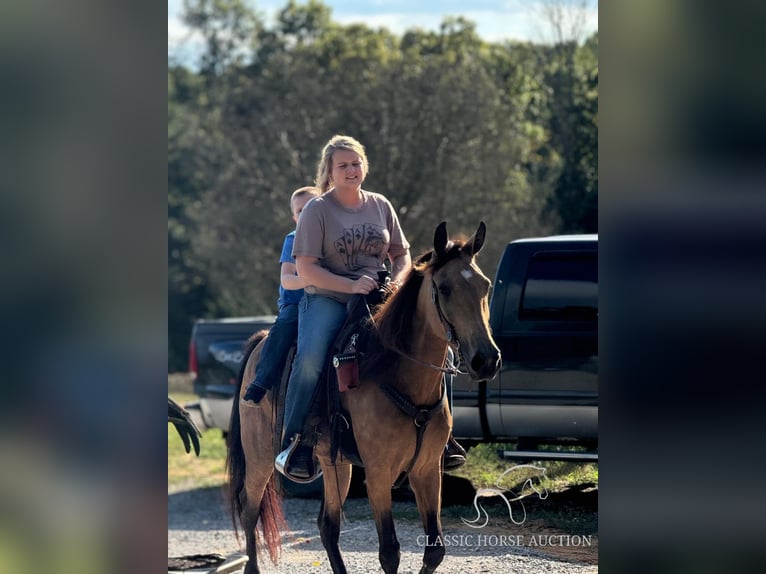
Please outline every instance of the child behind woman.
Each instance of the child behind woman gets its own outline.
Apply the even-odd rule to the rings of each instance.
[[[278,302],[279,312],[276,320],[270,331],[262,350],[260,359],[256,369],[254,380],[249,384],[242,401],[249,406],[257,406],[267,391],[272,388],[281,375],[290,348],[297,339],[298,327],[298,304],[303,296],[305,281],[298,276],[292,253],[295,229],[285,237],[280,258],[281,269],[280,294]],[[297,223],[299,216],[308,202],[315,197],[320,195],[320,190],[315,187],[302,187],[293,192],[290,201],[293,220]]]

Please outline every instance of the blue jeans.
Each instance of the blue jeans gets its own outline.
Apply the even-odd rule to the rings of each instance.
[[[260,359],[256,367],[254,382],[261,388],[270,389],[280,380],[290,348],[295,341],[298,333],[299,304],[289,304],[281,308],[275,322],[271,328],[261,353]]]
[[[283,449],[288,447],[293,434],[302,432],[306,417],[310,408],[315,389],[328,358],[331,347],[345,321],[347,313],[345,304],[320,295],[305,294],[299,305],[298,344],[287,389],[283,441]]]

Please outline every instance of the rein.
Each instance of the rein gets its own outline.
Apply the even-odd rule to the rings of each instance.
[[[455,333],[455,329],[446,318],[441,308],[437,294],[437,289],[435,283],[432,278],[431,295],[432,301],[436,308],[441,323],[445,330],[448,345],[454,348],[455,356],[458,358],[457,365],[464,361],[462,354],[460,342]],[[467,375],[467,371],[462,371],[453,362],[449,360],[449,356],[445,357],[445,364],[441,366],[414,358],[396,347],[386,347],[386,348],[411,361],[422,366],[450,375],[454,376],[458,374]]]
[[[419,360],[406,354],[400,350],[395,348],[390,348],[401,356],[415,363],[428,368],[439,371],[446,374],[454,376],[454,375],[461,374],[465,375],[469,373],[462,371],[446,357],[445,360],[445,366],[440,366]]]
[[[413,404],[405,395],[386,383],[377,383],[380,389],[403,413],[412,418],[417,430],[415,452],[407,467],[392,486],[397,489],[404,481],[414,466],[421,449],[423,436],[427,426],[435,413],[439,411],[446,395],[446,385],[443,381],[441,395],[437,402],[432,405],[424,407],[419,407]],[[431,295],[432,301],[436,308],[440,321],[445,329],[448,345],[454,346],[459,362],[462,358],[459,340],[456,335],[454,328],[446,318],[441,308],[437,294],[437,288],[432,278]],[[445,359],[445,366],[440,366],[416,359],[393,347],[396,353],[413,362],[434,370],[450,375],[463,374],[468,374],[460,370],[450,361],[449,354]]]
[[[398,488],[404,481],[414,466],[420,453],[424,433],[433,416],[442,408],[442,404],[446,395],[446,383],[442,380],[440,397],[436,403],[424,407],[420,407],[412,403],[409,398],[387,383],[379,382],[378,387],[403,413],[411,418],[417,430],[415,452],[407,467],[394,483],[393,488]],[[448,346],[454,348],[459,364],[463,359],[460,342],[453,326],[445,316],[441,307],[435,282],[432,277],[431,292],[432,302],[436,308],[439,319],[445,331]],[[387,348],[415,363],[451,376],[468,373],[460,370],[446,354],[444,366],[442,366],[419,360],[394,347]]]

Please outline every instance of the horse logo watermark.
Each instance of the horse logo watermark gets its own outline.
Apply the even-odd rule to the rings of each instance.
[[[508,509],[510,520],[517,525],[523,524],[526,519],[526,510],[522,500],[533,493],[537,494],[540,500],[546,499],[549,494],[542,482],[546,474],[546,468],[528,464],[524,464],[511,467],[502,473],[495,483],[496,488],[481,488],[477,490],[473,503],[478,516],[472,520],[461,519],[468,527],[479,529],[485,527],[489,521],[488,513],[479,502],[480,498],[500,497],[505,503]],[[503,489],[501,485],[504,479],[511,473],[522,469],[531,470],[538,474],[527,477],[522,484],[518,494],[507,489]],[[518,506],[521,510],[521,519],[517,520],[514,516],[512,503],[519,502]],[[484,517],[483,523],[478,524],[483,511]],[[507,494],[512,495],[510,499]]]

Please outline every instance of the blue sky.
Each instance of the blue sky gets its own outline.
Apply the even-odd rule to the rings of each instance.
[[[332,9],[332,20],[343,24],[364,23],[373,28],[384,27],[397,34],[414,27],[437,31],[444,16],[462,16],[475,23],[480,36],[488,41],[523,40],[538,42],[547,42],[553,39],[550,31],[541,15],[541,1],[535,0],[323,0]],[[168,0],[168,53],[177,53],[179,44],[184,51],[192,51],[195,40],[181,24],[179,17],[183,4],[182,0]],[[244,0],[265,17],[267,24],[271,24],[275,14],[287,4],[287,0]],[[586,36],[598,29],[598,0],[588,0],[589,7],[584,29]],[[578,0],[562,0],[566,3],[579,4]]]

